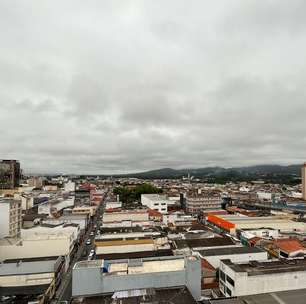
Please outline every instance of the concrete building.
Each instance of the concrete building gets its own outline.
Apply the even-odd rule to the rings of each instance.
[[[57,286],[64,271],[64,265],[62,257],[54,257],[52,258],[33,261],[28,259],[18,260],[8,260],[1,263],[0,270],[0,296],[37,295],[43,294],[50,285],[53,284],[54,288]]]
[[[301,170],[302,182],[302,196],[303,200],[306,200],[306,164],[305,162]]]
[[[142,209],[138,209],[136,210],[130,210],[114,211],[116,210],[108,211],[104,212],[103,218],[103,222],[102,226],[105,227],[116,227],[149,226],[153,226],[153,222],[149,220],[149,215],[147,211],[147,210]]]
[[[57,218],[47,218],[43,219],[43,223],[46,224],[56,225],[65,224],[78,224],[81,230],[86,230],[90,220],[88,214],[82,214],[74,215],[70,214],[72,215],[67,215],[61,216]]]
[[[165,195],[153,194],[142,194],[141,197],[141,203],[143,206],[147,206],[149,208],[157,211],[163,214],[167,213],[168,211],[168,205],[172,205],[173,203],[172,201],[168,200],[166,196]]]
[[[65,260],[65,269],[67,270],[70,263],[70,260],[75,248],[75,243],[73,233],[64,231],[58,231],[57,233],[51,234],[45,234],[29,235],[17,241],[14,239],[8,239],[10,238],[0,240],[0,261],[11,259],[38,258],[63,256]]]
[[[209,210],[216,210],[221,209],[221,207],[222,199],[220,195],[214,194],[200,194],[202,195],[197,195],[193,196],[187,195],[185,199],[186,208],[186,212],[190,214],[201,214]]]
[[[33,177],[29,179],[28,178],[27,182],[30,187],[39,188],[41,188],[43,185],[43,178],[41,177]]]
[[[68,182],[64,184],[64,191],[67,192],[75,192],[75,188],[76,188],[75,182],[69,181]]]
[[[227,247],[206,249],[197,251],[200,258],[206,260],[217,270],[220,266],[220,261],[224,259],[229,259],[233,262],[247,262],[256,260],[259,261],[263,261],[268,259],[268,253],[264,250],[259,248],[253,247],[247,247],[243,246],[239,247],[233,247],[229,246]]]
[[[302,259],[291,260],[290,262],[275,260],[262,262],[254,261],[247,263],[234,263],[227,259],[228,260],[221,260],[219,278],[219,287],[222,294],[228,297],[251,295],[281,291],[296,290],[305,288],[306,276],[306,261]]]
[[[0,238],[8,237],[12,238],[16,238],[20,236],[20,231],[22,222],[21,213],[22,213],[21,206],[21,201],[17,200],[4,198],[5,199],[0,199]]]
[[[0,163],[0,189],[12,189],[17,188],[19,187],[21,171],[20,173],[20,165],[19,161],[15,160],[1,160]]]
[[[194,298],[194,299],[199,300],[201,296],[201,273],[200,260],[196,257],[191,256],[187,257],[165,257],[137,259],[130,259],[111,261],[100,260],[88,261],[83,261],[76,263],[73,269],[72,286],[72,297],[82,296],[87,297],[93,295],[101,295],[115,292],[149,288],[174,288],[180,286],[186,286]]]
[[[239,230],[250,229],[258,229],[269,228],[279,230],[280,232],[301,231],[306,231],[306,223],[294,221],[291,220],[282,216],[253,217],[244,216],[240,215],[215,215],[209,214],[207,218],[208,222],[218,227],[222,230],[226,231],[235,236]]]
[[[74,206],[74,198],[73,196],[69,196],[71,197],[65,199],[63,198],[59,198],[50,200],[39,204],[38,209],[38,214],[46,214],[49,216],[59,216],[60,212],[65,208],[72,207]]]
[[[90,216],[91,217],[95,215],[96,213],[97,206],[88,206],[84,205],[82,206],[74,207],[72,210],[72,214],[75,215],[79,215],[86,214]]]

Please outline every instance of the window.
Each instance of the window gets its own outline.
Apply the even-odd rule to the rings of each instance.
[[[224,278],[226,277],[224,272],[221,270],[220,271],[220,276],[221,280],[225,282],[226,279]]]
[[[227,287],[226,288],[226,293],[230,296],[232,296],[232,294],[231,290]]]
[[[158,206],[160,204],[158,203],[154,203],[154,206]]]
[[[234,287],[235,286],[235,282],[234,281],[231,277],[227,276],[226,277],[227,282],[228,282]]]

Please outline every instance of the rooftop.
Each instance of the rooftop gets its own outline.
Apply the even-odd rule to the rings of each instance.
[[[212,304],[294,304],[304,304],[306,295],[306,289],[298,289],[300,290],[295,290],[278,292],[261,294],[248,296],[244,296],[236,298],[220,299],[211,300],[207,303]]]
[[[165,272],[180,271],[185,268],[185,258],[180,256],[174,256],[170,257],[168,256],[166,257],[159,257],[134,259],[114,260],[107,261],[103,260],[81,261],[75,264],[74,269],[83,268],[99,268],[107,266],[108,269],[107,274],[123,275],[144,273]],[[188,257],[191,258],[196,259],[196,257]]]
[[[236,272],[246,272],[248,276],[265,275],[271,275],[269,274],[288,272],[306,271],[306,260],[304,259],[283,260],[261,261],[262,262],[256,261],[251,261],[248,263],[232,263],[230,259],[226,259],[221,261],[229,267]]]
[[[15,263],[16,262],[4,263],[0,263],[0,276],[21,275],[27,274],[44,273],[51,273],[55,271],[55,265],[57,261],[57,258],[53,260],[46,260],[34,261],[28,262],[22,261]]]
[[[242,246],[240,247],[233,247],[217,248],[201,250],[197,251],[199,252],[201,256],[205,257],[210,256],[228,255],[237,254],[242,254],[255,253],[264,252],[266,251],[257,247],[250,247]]]
[[[228,237],[213,237],[211,238],[189,239],[179,240],[175,240],[175,244],[178,249],[189,248],[213,247],[220,246],[230,245],[234,245],[234,242]]]
[[[143,304],[147,303],[162,304],[166,303],[179,304],[195,304],[197,303],[193,298],[187,288],[181,287],[182,288],[164,289],[157,290],[155,289],[143,289],[137,290],[123,291],[117,292],[111,295],[103,296],[98,296],[79,299],[74,299],[71,304],[115,304],[119,303],[124,304]]]

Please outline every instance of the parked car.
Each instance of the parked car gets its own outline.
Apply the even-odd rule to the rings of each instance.
[[[92,232],[94,231],[90,232],[90,236],[94,236],[94,232]]]
[[[89,238],[86,242],[86,245],[91,245],[91,240]]]

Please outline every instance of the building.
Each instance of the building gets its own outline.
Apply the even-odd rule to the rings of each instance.
[[[134,210],[124,210],[120,211],[114,210],[109,210],[103,213],[103,222],[102,226],[105,227],[116,227],[149,226],[153,226],[153,221],[149,221],[149,215],[147,211],[148,210],[140,209],[138,209]]]
[[[279,230],[280,232],[301,231],[306,231],[306,223],[294,221],[291,220],[282,216],[253,217],[251,217],[240,215],[217,215],[209,214],[207,218],[208,222],[224,231],[228,232],[233,235],[236,235],[240,230],[249,229],[262,229],[267,228]]]
[[[177,257],[165,257],[137,259],[114,260],[108,261],[104,260],[82,261],[76,263],[73,269],[72,284],[72,297],[82,296],[86,297],[94,295],[100,295],[123,291],[129,291],[150,288],[158,289],[165,288],[173,288],[186,286],[195,300],[201,299],[201,271],[200,260],[196,257],[192,256],[186,257],[179,256]]]
[[[300,290],[295,290],[276,292],[262,294],[245,296],[232,298],[227,298],[211,299],[206,302],[206,304],[263,304],[304,304],[306,296],[306,289],[298,289]]]
[[[190,196],[186,196],[186,203],[185,201],[186,207],[186,212],[190,214],[201,214],[204,212],[211,210],[216,210],[221,209],[222,197],[218,194],[202,194],[200,195]]]
[[[247,247],[243,246],[239,247],[233,246],[235,247],[227,246],[228,247],[223,247],[206,249],[197,251],[202,259],[206,260],[216,269],[220,267],[220,261],[225,259],[229,259],[233,262],[247,262],[256,260],[259,261],[263,261],[268,259],[268,254],[265,250],[255,247]]]
[[[12,189],[17,188],[19,187],[21,171],[20,173],[20,165],[19,161],[15,160],[1,160],[0,163],[0,189]]]
[[[142,194],[141,197],[141,203],[143,206],[147,206],[149,208],[157,211],[163,214],[167,213],[168,211],[168,205],[170,205],[174,203],[166,198],[168,197],[164,196],[166,195],[152,194]]]
[[[65,263],[65,270],[67,270],[69,266],[71,259],[75,252],[75,240],[73,231],[66,231],[62,229],[60,231],[56,231],[53,233],[41,233],[25,235],[22,239],[17,240],[8,238],[0,239],[0,261],[11,259],[41,258],[54,257],[63,256]]]
[[[0,270],[0,296],[12,296],[39,295],[44,293],[51,284],[53,284],[54,290],[59,283],[64,271],[64,262],[62,257],[51,257],[50,259],[32,260],[34,259],[7,260],[1,263]]]
[[[302,196],[303,200],[306,200],[306,164],[305,162],[301,170],[302,182]]]
[[[197,304],[198,302],[193,298],[191,294],[187,288],[183,286],[184,287],[155,289],[153,288],[140,289],[121,291],[112,293],[108,295],[87,297],[85,298],[81,297],[73,299],[71,303],[74,304],[91,304],[95,303],[114,304],[156,304],[160,303],[183,304]]]
[[[20,233],[22,221],[21,215],[22,211],[21,206],[21,201],[17,200],[4,198],[5,199],[0,199],[0,238],[8,237],[13,238],[15,238],[20,237]]]
[[[243,296],[283,291],[303,289],[305,288],[306,274],[306,259],[297,259],[289,261],[271,260],[262,262],[256,261],[251,261],[247,263],[233,263],[231,260],[227,259],[221,261],[219,275],[219,287],[222,294],[227,297]]]
[[[96,213],[96,211],[97,207],[95,206],[88,206],[84,205],[86,206],[82,206],[74,207],[72,210],[72,214],[75,215],[87,214],[91,217],[95,215]]]
[[[41,177],[33,177],[29,179],[28,180],[27,182],[30,187],[38,188],[42,188],[43,184],[43,178]]]

